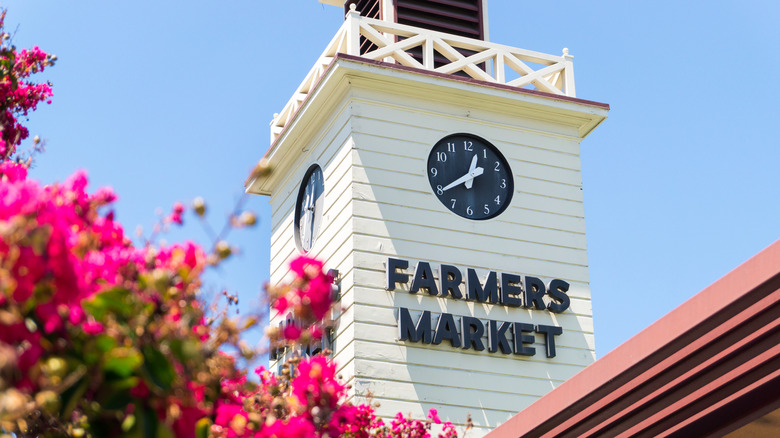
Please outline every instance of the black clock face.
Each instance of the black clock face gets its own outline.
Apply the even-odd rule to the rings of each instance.
[[[297,248],[304,252],[308,252],[312,247],[319,231],[324,205],[324,180],[321,168],[315,164],[309,168],[302,182],[298,195],[295,212],[294,232]]]
[[[455,134],[445,137],[436,143],[429,154],[427,165],[427,175],[434,194],[445,207],[454,213],[467,219],[480,220],[492,218],[503,212],[510,203],[514,189],[512,173],[506,160],[496,147],[480,137],[468,134]]]

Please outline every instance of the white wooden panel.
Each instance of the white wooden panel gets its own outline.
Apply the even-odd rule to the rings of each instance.
[[[488,251],[492,253],[512,255],[519,255],[523,257],[541,260],[554,260],[564,263],[579,265],[587,264],[586,252],[581,249],[549,245],[484,234],[477,236],[470,236],[468,241],[464,238],[457,238],[453,240],[453,230],[436,227],[427,227],[421,224],[413,224],[362,218],[355,218],[353,232],[360,235],[375,239],[378,243],[396,236],[395,241],[399,240],[397,236],[408,236],[403,240],[416,239],[419,243],[426,244],[437,243],[441,249],[449,254],[451,249],[463,248],[471,252],[475,258],[479,257],[479,251]],[[489,233],[492,227],[486,226],[480,230]],[[478,241],[478,245],[474,245],[473,241]]]
[[[469,232],[479,235],[507,236],[511,238],[574,248],[584,249],[586,243],[583,219],[570,216],[563,216],[550,213],[527,210],[519,210],[515,219],[522,222],[513,222],[500,216],[496,220],[490,221],[490,226],[479,230],[473,229]],[[373,219],[405,223],[414,223],[415,219],[423,220],[431,227],[441,227],[442,223],[453,221],[452,213],[448,211],[420,211],[418,216],[408,218],[408,207],[403,205],[395,205],[363,200],[353,200],[353,211],[355,216]]]
[[[500,221],[493,221],[487,226],[476,228],[471,233],[474,239],[485,239],[486,243],[496,242],[496,239],[500,239],[500,243],[509,242],[516,244],[527,244],[526,250],[532,250],[524,254],[536,254],[533,248],[539,248],[543,245],[558,248],[569,251],[584,251],[585,241],[584,235],[570,232],[556,232],[546,229],[523,227],[524,234],[518,231],[521,226]],[[355,220],[355,232],[380,237],[392,237],[402,235],[396,233],[403,230],[408,236],[425,235],[428,241],[440,242],[433,235],[453,232],[450,228],[442,227],[438,223],[427,225],[411,222],[412,218],[403,218],[403,211],[395,211],[393,217],[401,217],[401,221],[371,217],[360,217]]]
[[[461,370],[467,365],[475,369],[488,369],[496,374],[509,375],[514,374],[519,377],[550,379],[556,381],[564,381],[583,369],[587,352],[579,352],[582,357],[573,363],[558,361],[539,355],[518,358],[513,355],[484,355],[453,349],[449,350],[433,351],[428,345],[412,344],[404,345],[389,343],[368,342],[361,339],[355,339],[355,354],[357,359],[393,363],[412,364],[436,368],[443,372],[456,366]]]
[[[334,342],[341,344],[345,344],[352,341],[354,338],[355,332],[355,328],[354,324],[355,320],[354,315],[355,307],[353,303],[348,305],[344,305],[340,310],[334,313],[334,317],[338,322],[331,335]]]
[[[472,407],[475,400],[481,400],[480,408],[489,410],[504,411],[509,411],[515,406],[529,404],[545,393],[535,394],[525,394],[526,387],[520,379],[500,392],[491,392],[489,397],[485,396],[485,390],[460,388],[449,385],[428,385],[427,377],[431,371],[415,378],[416,383],[394,382],[388,385],[383,379],[369,379],[362,376],[356,378],[354,387],[357,394],[364,394],[381,392],[381,397],[390,399],[401,400],[416,396],[422,402],[437,405],[457,406],[467,408]]]
[[[508,114],[516,113],[517,105],[504,105],[493,102],[487,105],[481,101],[461,102],[448,102],[447,96],[442,96],[446,99],[437,99],[437,96],[422,92],[419,97],[404,96],[399,100],[393,100],[401,97],[366,89],[353,93],[354,114],[361,117],[375,117],[379,113],[394,123],[413,126],[419,123],[425,126],[441,127],[457,121],[472,131],[479,130],[479,126],[484,126],[484,130],[499,130],[508,126],[534,133],[543,132],[547,135],[565,138],[572,140],[578,138],[578,128],[571,126],[566,126],[546,121],[542,111],[537,112],[542,117],[517,117]],[[380,95],[384,95],[381,100],[376,100]],[[536,115],[527,111],[526,115]]]
[[[494,111],[479,111],[487,117],[474,117],[474,109],[463,105],[449,106],[440,106],[429,111],[417,107],[410,110],[409,106],[387,105],[368,101],[363,99],[353,98],[353,113],[357,122],[353,128],[356,132],[382,135],[386,130],[376,128],[384,122],[408,128],[424,128],[430,131],[449,132],[471,132],[489,139],[494,137],[498,141],[516,142],[522,144],[547,148],[571,154],[579,154],[579,141],[575,130],[567,128],[559,130],[549,130],[553,125],[546,123],[534,124],[524,120],[507,118]],[[409,136],[409,138],[420,140],[431,140],[427,137]],[[503,133],[512,133],[511,137],[500,135]],[[388,137],[398,137],[397,133]],[[509,123],[501,123],[501,119]],[[430,103],[421,101],[424,105]]]
[[[413,382],[420,381],[437,386],[449,386],[453,388],[474,389],[499,393],[514,393],[537,396],[547,393],[563,381],[551,381],[545,378],[520,378],[515,374],[503,374],[489,373],[484,370],[464,369],[447,369],[448,373],[443,373],[440,369],[422,365],[412,365],[400,363],[378,362],[359,359],[356,363],[356,372],[363,378],[375,380],[382,379],[397,382]],[[424,380],[420,380],[420,376],[425,376]]]
[[[344,337],[340,339],[337,350],[334,353],[333,360],[337,365],[339,372],[340,373],[344,374],[344,379],[348,379],[354,377],[356,364],[354,359],[355,357],[355,344],[351,338]],[[343,372],[348,365],[351,365],[350,373]]]
[[[584,217],[584,208],[581,202],[530,193],[526,193],[521,191],[516,188],[516,191],[512,203],[508,209],[510,214],[514,214],[516,210],[525,209],[529,209],[577,217]]]

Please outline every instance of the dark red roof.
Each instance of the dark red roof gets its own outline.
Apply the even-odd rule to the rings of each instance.
[[[614,350],[585,369],[491,432],[488,438],[529,437],[673,436],[688,437],[722,436],[780,407],[780,242],[779,240]]]

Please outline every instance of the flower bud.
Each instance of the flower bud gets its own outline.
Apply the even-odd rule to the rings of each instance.
[[[228,257],[232,254],[232,250],[229,245],[226,241],[222,240],[217,243],[215,248],[217,256],[221,259],[224,259]]]
[[[255,214],[249,211],[244,211],[239,217],[239,221],[241,225],[248,226],[253,226],[256,224],[257,220]]]
[[[42,410],[51,414],[58,413],[60,408],[60,402],[59,397],[54,391],[48,390],[43,391],[39,392],[35,395],[35,402]]]
[[[194,210],[198,216],[203,217],[206,211],[206,207],[204,199],[201,197],[197,197],[192,201],[192,205]]]
[[[63,359],[59,357],[51,357],[46,360],[44,367],[45,373],[49,376],[65,377],[67,370],[67,362]]]

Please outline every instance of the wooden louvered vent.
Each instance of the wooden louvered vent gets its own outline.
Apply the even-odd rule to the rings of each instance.
[[[482,12],[482,0],[395,0],[396,21],[400,24],[406,24],[414,26],[476,39],[484,39]]]
[[[476,39],[484,40],[484,33],[482,15],[482,0],[395,0],[396,21],[400,24],[405,24],[423,28]],[[434,66],[438,67],[449,62],[445,57],[437,52],[434,56]],[[408,51],[412,57],[419,61],[422,61],[422,48],[418,47]],[[461,54],[468,56],[476,53],[468,50],[460,49]],[[454,72],[455,75],[467,77],[466,72]],[[485,64],[483,63],[478,66],[485,71]]]

